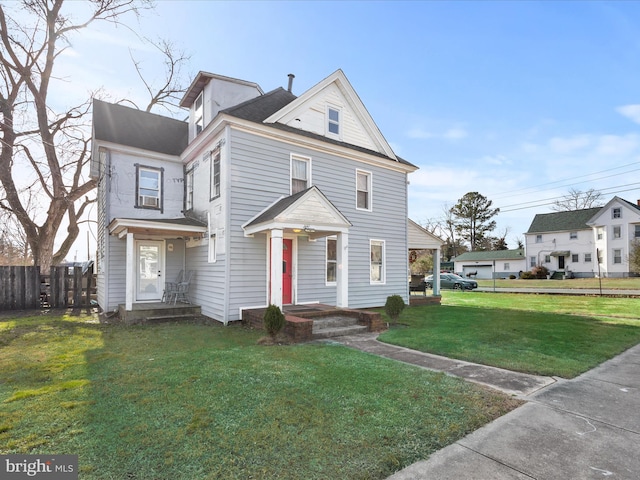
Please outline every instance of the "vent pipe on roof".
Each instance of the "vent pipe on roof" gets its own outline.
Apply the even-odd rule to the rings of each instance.
[[[288,76],[289,80],[288,81],[288,86],[287,90],[291,93],[292,91],[293,80],[295,77],[295,75],[290,73]]]

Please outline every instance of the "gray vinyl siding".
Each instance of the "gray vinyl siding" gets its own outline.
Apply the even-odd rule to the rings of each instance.
[[[107,306],[106,310],[113,311],[120,304],[124,304],[126,297],[125,287],[126,281],[126,241],[113,236],[107,236],[107,257],[109,261],[106,278],[107,283],[107,290],[109,294],[107,301]]]
[[[230,230],[232,250],[230,283],[232,312],[234,307],[261,304],[267,301],[266,281],[267,277],[266,236],[261,234],[245,239],[241,226],[280,198],[289,195],[290,153],[299,154],[312,158],[312,184],[316,185],[353,225],[349,232],[349,306],[356,308],[384,305],[387,296],[398,293],[408,302],[407,269],[407,239],[406,174],[350,160],[239,131],[231,130],[231,187]],[[308,242],[305,237],[298,237],[297,303],[303,303],[315,301],[335,303],[337,289],[325,286],[325,241]],[[386,258],[386,282],[381,285],[370,285],[370,262],[369,243],[370,239],[385,240]],[[356,168],[372,172],[372,212],[356,210]]]
[[[195,271],[190,287],[190,298],[193,303],[201,306],[202,314],[219,321],[223,321],[227,320],[224,310],[225,280],[225,267],[226,259],[224,255],[217,255],[216,262],[212,263],[208,263],[208,244],[187,249],[186,262],[186,269]]]

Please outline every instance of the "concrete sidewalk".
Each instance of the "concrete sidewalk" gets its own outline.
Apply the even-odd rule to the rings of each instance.
[[[523,385],[521,397],[527,400],[526,404],[503,416],[455,443],[433,454],[429,459],[418,462],[391,476],[388,480],[426,479],[431,480],[500,480],[507,479],[566,480],[611,478],[632,480],[640,477],[640,344],[594,369],[574,379],[527,389]],[[379,344],[376,348],[391,359],[393,353]],[[345,344],[358,348],[358,344],[349,340]],[[412,357],[404,357],[403,361],[410,361]]]

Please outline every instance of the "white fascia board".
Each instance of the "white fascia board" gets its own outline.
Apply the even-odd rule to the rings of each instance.
[[[352,108],[354,109],[373,140],[386,155],[396,161],[398,161],[393,151],[364,105],[364,104],[342,70],[338,70],[305,92],[283,108],[266,119],[264,123],[277,123],[292,112],[309,99],[317,94],[332,83],[335,83],[348,100]]]
[[[100,141],[96,143],[96,148],[103,147],[107,149],[111,152],[117,152],[126,154],[137,157],[143,157],[155,160],[169,161],[176,163],[182,163],[180,157],[175,155],[164,154],[134,147],[126,146],[111,142]]]
[[[207,227],[201,226],[176,224],[161,222],[154,222],[153,220],[139,219],[127,219],[115,218],[108,227],[110,234],[116,234],[120,235],[123,231],[132,228],[139,228],[154,229],[166,231],[170,231],[196,233],[207,233]]]
[[[410,173],[418,170],[418,167],[402,163],[391,158],[383,158],[338,145],[336,145],[292,132],[280,130],[274,127],[241,120],[233,117],[227,117],[231,128],[242,131],[288,143],[300,147],[300,146],[313,150],[338,156],[365,164],[375,166],[405,173]]]

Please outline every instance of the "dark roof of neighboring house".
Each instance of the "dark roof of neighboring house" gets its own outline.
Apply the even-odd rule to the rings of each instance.
[[[513,249],[511,250],[481,251],[466,252],[452,259],[457,262],[462,261],[482,261],[497,260],[520,259],[524,259],[524,249]]]
[[[594,215],[600,211],[601,207],[591,208],[579,210],[559,212],[544,214],[536,214],[531,224],[527,233],[538,233],[560,231],[570,231],[590,229],[586,222],[590,220]]]
[[[124,106],[93,99],[93,120],[94,138],[105,141],[170,155],[180,155],[188,143],[188,123],[171,118],[146,112]]]
[[[630,207],[636,210],[640,211],[640,205],[636,204],[633,203],[619,197],[618,197],[621,201],[625,203]],[[640,200],[639,201],[640,203]]]
[[[232,107],[223,110],[220,112],[242,119],[258,123],[262,123],[272,115],[286,106],[297,98],[295,95],[280,87],[265,94]],[[301,135],[355,150],[380,157],[390,159],[387,155],[372,150],[329,138],[325,136],[299,129],[286,125],[278,123],[268,123],[269,126],[285,131]],[[415,166],[411,163],[397,156],[399,162],[406,165]]]

